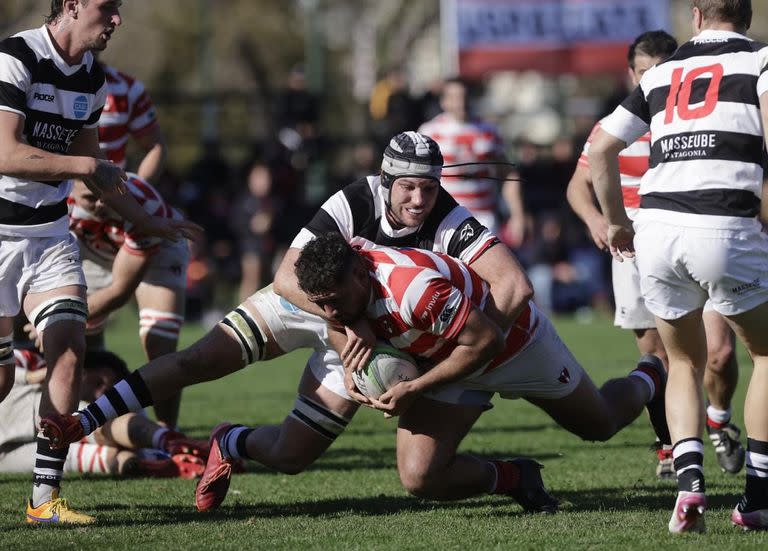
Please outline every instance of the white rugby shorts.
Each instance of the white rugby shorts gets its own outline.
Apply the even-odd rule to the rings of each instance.
[[[616,310],[615,311],[614,325],[628,330],[655,329],[655,317],[646,307],[640,289],[640,276],[636,262],[634,258],[626,258],[622,263],[614,259],[612,263],[612,279]]]
[[[168,241],[163,242],[160,247],[150,258],[148,267],[140,283],[174,289],[185,289],[187,284],[187,270],[190,259],[189,247],[185,240],[180,240],[176,242]],[[112,281],[112,260],[107,260],[101,257],[86,247],[81,247],[80,252],[82,259],[83,269],[87,283],[89,292],[107,287]]]
[[[53,237],[21,237],[4,235],[0,236],[0,317],[11,317],[20,313],[23,297],[28,293],[44,292],[71,285],[86,285],[80,259],[79,250],[75,239],[71,234]]]
[[[709,297],[713,310],[727,316],[743,313],[768,301],[768,237],[761,231],[758,223],[751,229],[689,228],[648,221],[636,224],[635,246],[641,279],[641,289],[647,308],[661,319],[673,320],[704,306]]]

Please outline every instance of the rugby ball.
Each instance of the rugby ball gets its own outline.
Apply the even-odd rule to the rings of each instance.
[[[353,379],[360,393],[369,398],[377,399],[389,389],[400,382],[412,380],[418,378],[420,374],[413,358],[408,354],[388,345],[379,345],[375,346],[370,359],[364,368],[353,372]]]

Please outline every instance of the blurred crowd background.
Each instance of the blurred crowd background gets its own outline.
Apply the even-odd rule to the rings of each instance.
[[[442,82],[462,69],[450,55],[457,42],[446,38],[457,23],[449,15],[461,1],[499,5],[505,0],[171,0],[125,0],[121,9],[124,20],[101,59],[144,82],[156,106],[170,152],[163,175],[153,183],[169,201],[206,228],[205,240],[194,244],[194,259],[189,271],[187,317],[217,321],[222,311],[268,282],[282,252],[299,229],[330,194],[358,178],[378,171],[381,152],[393,133],[416,128],[439,113]],[[557,313],[575,312],[585,317],[612,310],[609,256],[597,250],[565,201],[565,191],[583,145],[595,122],[614,108],[628,92],[625,68],[586,71],[563,64],[545,68],[546,55],[530,54],[530,68],[524,56],[511,71],[500,66],[474,70],[467,80],[472,113],[499,128],[508,158],[518,166],[524,212],[523,232],[500,231],[502,238],[513,248],[533,279],[540,300]],[[0,30],[3,36],[42,24],[49,3],[44,0],[3,0],[0,4]],[[666,29],[681,42],[691,37],[688,0],[660,0]],[[768,11],[757,2],[752,37],[768,38]],[[636,9],[638,0],[588,0],[593,4]],[[137,152],[129,149],[129,168],[136,167]],[[600,60],[600,47],[584,54]],[[506,0],[506,4],[533,3],[528,0]],[[509,213],[500,197],[501,216]],[[546,27],[547,20],[533,22]]]

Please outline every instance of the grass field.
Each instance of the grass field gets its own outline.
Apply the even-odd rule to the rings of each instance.
[[[678,549],[766,549],[768,534],[743,533],[730,525],[729,514],[742,489],[743,477],[721,474],[709,443],[705,459],[709,504],[706,535],[670,536],[666,526],[674,499],[675,485],[654,479],[655,455],[648,450],[653,434],[644,417],[604,444],[586,443],[558,428],[549,418],[525,402],[496,400],[496,407],[481,418],[461,448],[486,457],[533,456],[545,464],[544,478],[552,492],[562,501],[562,511],[554,516],[523,515],[519,506],[507,498],[488,496],[455,503],[428,502],[409,497],[400,486],[395,468],[394,445],[395,423],[369,410],[361,411],[325,456],[303,475],[286,476],[252,465],[248,473],[234,477],[227,500],[218,512],[203,515],[194,510],[193,482],[180,480],[123,480],[98,476],[68,477],[64,492],[80,510],[98,515],[99,525],[90,528],[28,527],[23,522],[24,502],[30,491],[30,476],[0,475],[0,550],[31,549],[604,549],[658,549],[668,545]],[[267,364],[257,364],[224,380],[185,390],[181,421],[187,432],[203,438],[222,419],[254,424],[278,423],[290,409],[306,353],[298,353]],[[637,357],[631,337],[602,320],[584,326],[565,319],[556,321],[562,336],[598,383],[629,371]],[[111,326],[107,342],[135,368],[141,363],[134,318],[128,313]],[[740,407],[751,368],[741,352],[742,378],[737,399],[736,419],[743,427]],[[200,327],[186,327],[182,342],[189,342],[201,334]]]

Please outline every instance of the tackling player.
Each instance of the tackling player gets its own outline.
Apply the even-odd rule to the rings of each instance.
[[[707,408],[707,429],[721,467],[725,472],[738,473],[744,465],[745,451],[738,439],[741,431],[731,421],[731,401],[738,382],[738,366],[736,362],[734,335],[723,318],[706,303],[703,316],[707,339],[707,365],[704,380],[710,402]],[[613,287],[616,304],[615,325],[634,331],[638,348],[642,354],[654,354],[666,362],[667,355],[655,326],[653,314],[646,308],[640,292],[640,280],[636,263],[633,258],[620,262],[614,259],[612,265]],[[607,224],[604,217],[594,204],[588,157],[591,136],[585,146],[567,190],[568,201],[575,212],[587,226],[594,242],[602,250],[607,250]],[[648,169],[650,152],[650,132],[620,152],[619,157],[623,203],[630,220],[634,219],[640,205],[639,187],[641,178]],[[671,35],[661,30],[646,32],[636,38],[628,52],[628,72],[633,88],[637,86],[645,72],[673,54],[677,48],[677,43]],[[659,462],[656,474],[662,478],[674,478],[671,446],[666,448],[657,443]],[[592,136],[601,127],[598,122],[592,132]]]

